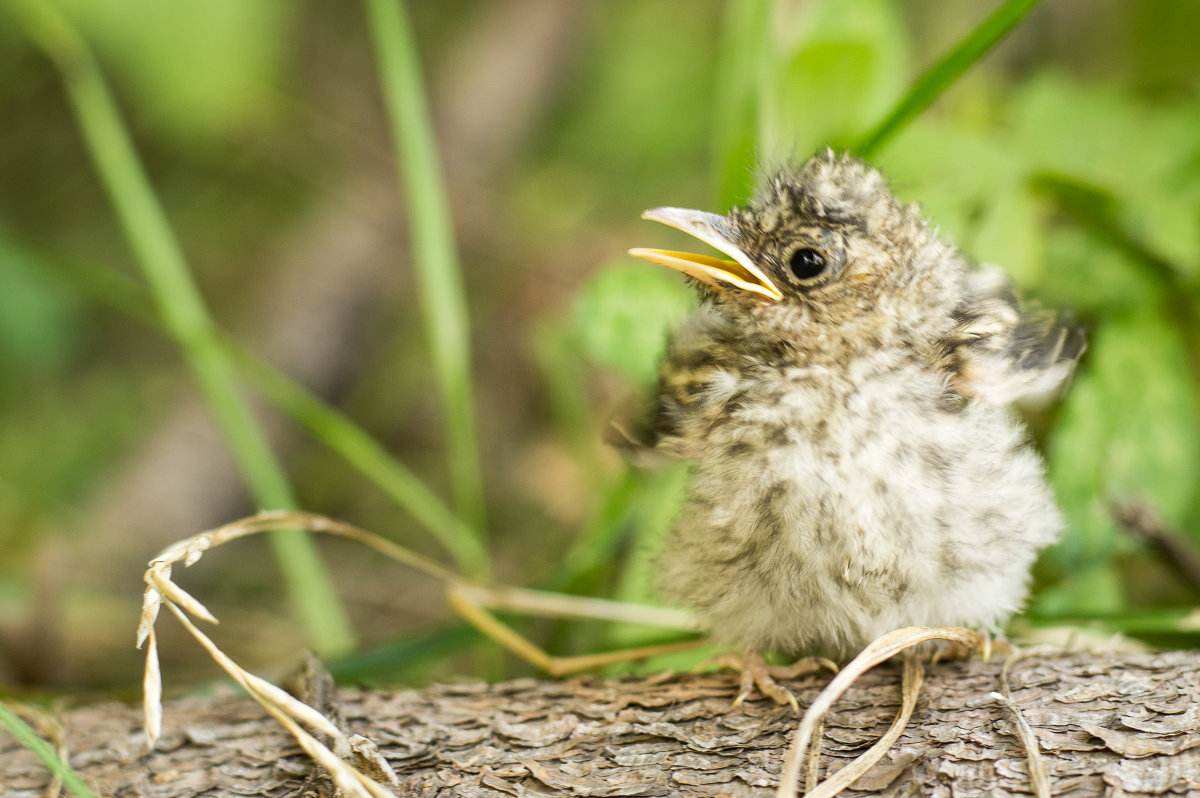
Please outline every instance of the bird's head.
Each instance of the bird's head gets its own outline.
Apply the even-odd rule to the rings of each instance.
[[[937,239],[914,209],[899,205],[879,172],[857,159],[836,156],[828,150],[797,169],[786,169],[772,176],[744,208],[736,208],[725,215],[670,207],[647,210],[642,217],[680,229],[720,251],[729,258],[654,249],[632,249],[632,255],[679,271],[697,280],[719,310],[797,334],[811,332],[813,325],[904,327],[945,318],[957,298],[963,265],[955,250]]]

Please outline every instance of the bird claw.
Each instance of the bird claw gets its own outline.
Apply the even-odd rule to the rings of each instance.
[[[717,658],[716,663],[719,667],[740,672],[739,691],[730,708],[735,708],[744,703],[757,688],[760,693],[780,705],[789,705],[795,713],[800,713],[798,702],[791,691],[779,684],[777,680],[791,679],[826,668],[836,672],[838,667],[827,659],[816,657],[807,657],[785,666],[776,666],[768,664],[762,655],[756,652],[748,652],[743,655],[729,653]]]
[[[930,657],[930,664],[935,665],[943,661],[964,660],[978,654],[984,662],[989,662],[996,651],[1009,652],[1014,650],[1012,645],[1002,637],[995,640],[985,629],[977,632],[979,638],[972,642],[952,641],[948,640],[936,641],[932,644],[932,653]]]

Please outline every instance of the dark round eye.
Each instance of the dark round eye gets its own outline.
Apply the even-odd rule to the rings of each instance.
[[[823,253],[811,248],[801,248],[794,251],[790,256],[788,262],[788,268],[793,276],[800,281],[810,280],[822,274],[826,269],[827,261]]]

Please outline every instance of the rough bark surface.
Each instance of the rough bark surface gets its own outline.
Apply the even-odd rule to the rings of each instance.
[[[341,707],[349,730],[373,738],[401,778],[403,796],[770,796],[798,717],[763,700],[730,710],[734,679],[726,673],[640,680],[513,681],[495,685],[449,685],[392,693],[344,690]],[[1020,661],[1010,675],[1013,699],[1037,735],[1056,796],[1133,796],[1200,795],[1200,651],[1155,654],[1045,655]],[[164,739],[153,754],[144,755],[139,709],[117,704],[71,710],[63,718],[72,765],[103,795],[172,797],[203,795],[284,796],[298,791],[311,768],[289,736],[248,699],[231,696],[180,699],[166,705]],[[989,694],[999,686],[1000,662],[948,662],[931,667],[913,722],[893,749],[845,795],[1007,796],[1029,794],[1024,753],[1015,736],[1011,716]],[[891,722],[899,702],[899,669],[883,666],[862,678],[835,706],[825,725],[821,771],[831,773],[872,744]],[[0,731],[0,794],[19,798],[39,796],[50,778],[30,753]],[[828,677],[816,675],[790,683],[804,707],[815,696]]]

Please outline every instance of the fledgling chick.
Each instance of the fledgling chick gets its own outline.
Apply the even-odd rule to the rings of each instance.
[[[856,159],[825,153],[774,176],[747,206],[724,215],[672,208],[650,209],[643,217],[681,229],[733,259],[638,248],[630,253],[688,274],[702,290],[704,305],[672,338],[644,443],[657,452],[694,463],[691,489],[659,564],[664,592],[698,611],[718,641],[741,647],[762,669],[761,651],[851,656],[879,635],[901,627],[951,625],[994,631],[1022,604],[1034,555],[1057,537],[1063,525],[1038,457],[1008,403],[1025,395],[1052,391],[1066,379],[1084,348],[1083,333],[1051,315],[1022,312],[1003,272],[969,267],[956,249],[936,235],[914,207],[899,205],[879,172]],[[781,700],[769,676],[755,672],[760,688]]]

